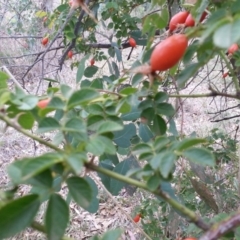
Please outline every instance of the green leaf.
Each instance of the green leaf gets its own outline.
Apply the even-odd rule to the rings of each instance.
[[[89,105],[86,107],[87,112],[91,113],[93,115],[102,114],[104,111],[103,107],[99,104],[98,103],[94,103]]]
[[[153,127],[153,132],[157,135],[164,135],[166,133],[167,127],[164,119],[159,115],[155,115],[153,120],[153,124],[152,129]]]
[[[191,148],[186,150],[182,153],[183,157],[187,158],[188,160],[198,164],[203,165],[215,166],[215,158],[213,154],[208,150],[204,148]]]
[[[156,106],[157,110],[156,112],[159,114],[172,117],[175,113],[175,110],[171,104],[167,103],[161,103]]]
[[[102,156],[101,154],[100,161],[108,161],[115,165],[116,165],[120,162],[119,161],[117,154],[112,155],[108,154],[103,154]]]
[[[0,72],[0,90],[4,90],[8,88],[7,83],[8,78],[9,80],[9,76],[5,73],[1,71]]]
[[[164,151],[156,155],[150,160],[150,164],[153,169],[155,170],[159,170],[163,178],[168,178],[170,173],[171,173],[174,167],[174,164],[177,158],[177,157],[173,152],[169,151]]]
[[[143,75],[143,74],[138,73],[134,75],[132,79],[132,85],[135,87],[141,82],[144,76]]]
[[[132,152],[132,153],[136,155],[141,155],[139,154],[145,153],[152,152],[152,150],[151,146],[145,143],[141,143],[137,144],[137,145],[133,147]]]
[[[53,182],[52,172],[48,169],[38,174],[32,178],[30,178],[27,182],[27,184],[29,184],[33,186],[42,187],[46,189],[47,191],[51,190]]]
[[[100,125],[97,132],[99,133],[97,134],[100,134],[108,132],[113,132],[118,131],[123,129],[123,125],[121,125],[115,122],[111,121],[106,121],[101,124]]]
[[[238,42],[240,38],[240,30],[239,32],[240,19],[238,19],[233,22],[225,24],[219,27],[214,33],[213,38],[214,44],[218,47],[227,49],[228,48],[234,43]]]
[[[33,95],[28,95],[23,98],[22,99],[21,104],[19,104],[18,108],[21,110],[30,110],[32,109],[37,105],[38,101],[38,97],[37,97]]]
[[[154,108],[150,107],[145,109],[144,109],[141,114],[141,117],[145,118],[145,120],[146,118],[149,124],[153,119],[155,114],[155,112]]]
[[[118,47],[116,46],[114,46],[114,48],[118,62],[121,62],[122,60],[122,54]]]
[[[84,74],[85,67],[85,63],[87,59],[88,59],[90,54],[86,55],[84,58],[83,57],[79,63],[77,72],[76,81],[78,83],[80,82]]]
[[[85,70],[84,72],[84,76],[88,78],[90,78],[94,76],[94,73],[95,75],[98,70],[98,67],[96,66],[88,66]]]
[[[90,88],[83,88],[73,93],[72,95],[69,99],[68,104],[68,108],[72,108],[78,105],[86,104],[92,100],[98,97],[99,97],[99,93],[97,91]]]
[[[110,183],[111,181],[111,177],[108,176],[99,172],[98,171],[98,176],[100,177],[102,182],[108,191],[111,191]],[[110,162],[106,160],[107,161],[103,161],[99,162],[99,167],[101,167],[109,170],[113,170],[114,167],[113,166]]]
[[[130,141],[132,137],[136,135],[136,128],[134,124],[132,123],[129,124],[124,126],[124,129],[120,131],[114,133],[114,137],[113,141],[120,147],[127,148],[131,145],[131,141]]]
[[[102,116],[98,115],[95,115],[88,117],[87,121],[88,129],[92,131],[96,131],[99,127],[101,124],[105,122],[105,118]]]
[[[166,152],[162,157],[161,159],[159,168],[160,172],[163,177],[164,178],[168,178],[169,174],[173,171],[175,161],[177,160],[177,156],[172,152]]]
[[[116,56],[115,55],[115,51],[114,47],[110,47],[108,50],[108,54],[112,57]]]
[[[177,149],[178,151],[182,151],[186,149],[194,146],[199,144],[206,143],[206,139],[192,138],[190,139],[185,139],[178,144]]]
[[[87,176],[86,178],[85,176],[85,179],[89,184],[92,190],[93,195],[92,200],[90,203],[89,207],[86,210],[91,213],[96,213],[98,211],[99,205],[99,201],[97,197],[98,193],[98,188],[96,184],[93,179]]]
[[[60,88],[61,90],[61,94],[62,92],[63,97],[68,99],[72,94],[73,92],[72,88],[67,85],[61,84]]]
[[[48,203],[45,219],[45,225],[48,238],[48,239],[55,240],[61,240],[65,232],[69,219],[69,209],[67,204],[62,198],[60,195],[53,193],[55,194],[52,194]]]
[[[163,192],[168,194],[171,198],[176,200],[178,201],[180,200],[176,197],[175,192],[170,183],[169,182],[161,181],[161,185],[160,187]],[[156,198],[158,198],[162,200],[162,198],[158,197]],[[178,211],[176,212],[180,213],[182,212]]]
[[[169,130],[168,128],[169,133],[170,133],[174,136],[178,136],[179,135],[177,129],[175,122],[173,118],[170,118],[169,121]]]
[[[115,154],[116,150],[116,149],[111,140],[106,137],[102,136],[95,136],[90,139],[90,140],[87,144],[86,149],[93,154],[99,156],[103,154],[103,153],[114,154]]]
[[[92,200],[93,196],[92,190],[90,185],[85,179],[78,177],[71,177],[66,180],[69,190],[69,191],[72,197],[77,204],[83,208],[86,209],[89,207]]]
[[[135,99],[133,99],[135,100],[131,102],[131,110],[128,112],[121,115],[121,119],[125,121],[132,121],[137,119],[140,118],[140,114],[141,112],[138,108],[139,102],[141,101],[139,101]]]
[[[110,230],[104,234],[101,240],[119,240],[123,232],[121,229],[113,229],[115,230]]]
[[[121,90],[120,91],[119,93],[125,95],[130,95],[135,93],[139,90],[137,88],[129,87],[125,87]]]
[[[33,158],[27,158],[21,161],[24,161],[24,163],[22,166],[22,175],[23,181],[25,181],[30,178],[35,176],[54,165],[63,161],[61,155],[52,153],[48,153],[41,156]]]
[[[104,88],[103,85],[103,80],[99,78],[97,78],[91,81],[88,81],[91,83],[86,87],[90,87],[96,89],[103,89]],[[81,87],[82,89],[82,84]]]
[[[159,92],[155,95],[154,100],[156,103],[160,103],[164,102],[168,100],[168,95],[164,92]]]
[[[165,136],[160,136],[156,138],[154,142],[154,148],[156,152],[159,152],[170,143],[170,139]]]
[[[54,96],[49,103],[47,107],[61,110],[64,109],[65,105],[65,104],[61,98]]]
[[[120,75],[119,69],[116,63],[114,62],[112,62],[112,67],[114,71],[114,74],[118,79]]]
[[[80,132],[78,133],[86,132],[86,126],[85,122],[81,119],[76,117],[74,117],[72,118],[66,122],[65,126],[63,128],[64,131],[71,132]]]
[[[152,139],[153,139],[154,135],[153,134],[149,128],[148,125],[140,123],[139,128],[139,135],[143,142],[147,142]]]
[[[2,105],[9,101],[11,98],[11,93],[9,92],[5,89],[1,90],[0,88],[0,105]]]
[[[8,238],[14,235],[23,230],[31,224],[34,218],[37,213],[40,206],[40,202],[38,196],[38,195],[33,194],[35,195],[29,195],[19,198],[7,203],[7,204],[0,208],[0,239]]]
[[[153,26],[156,29],[162,29],[167,26],[168,21],[167,20],[166,15],[166,11],[164,11],[164,13],[163,17],[157,13],[152,14],[147,16],[146,18],[145,16],[143,27],[143,33],[147,33]]]
[[[87,160],[87,156],[85,154],[81,153],[69,153],[71,154],[67,155],[66,159],[69,164],[74,172],[77,174],[80,174],[83,168],[84,164]]]
[[[35,120],[33,116],[30,112],[26,112],[24,113],[23,113],[19,116],[18,121],[19,124],[25,129],[32,129],[33,125]]]
[[[161,178],[156,174],[155,174],[149,178],[147,182],[147,184],[148,188],[152,191],[154,191],[160,186]]]
[[[40,121],[37,132],[39,133],[43,133],[51,131],[57,130],[61,127],[60,126],[59,122],[55,119],[51,117],[46,117],[41,121]]]
[[[117,173],[125,176],[128,171],[137,167],[139,167],[139,165],[137,161],[134,156],[130,156],[130,157],[124,160],[118,164],[116,166],[113,171]],[[125,186],[126,186],[126,183],[120,181],[115,179],[111,178],[110,183],[110,191],[113,195],[117,195],[121,189]]]

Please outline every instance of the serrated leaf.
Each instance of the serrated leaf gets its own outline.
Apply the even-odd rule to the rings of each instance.
[[[129,157],[118,164],[116,166],[113,171],[119,174],[124,175],[131,169],[133,169],[137,167],[139,167],[139,163],[137,161],[134,156],[131,156]],[[115,179],[111,178],[110,183],[110,191],[113,195],[117,195],[121,189],[125,186],[126,186],[126,183],[120,181]]]
[[[145,17],[143,27],[143,33],[147,33],[152,27],[155,27],[155,29],[162,29],[167,26],[168,21],[167,20],[164,13],[163,18],[162,17],[162,16],[157,13],[153,13],[155,14],[147,15],[149,16]]]
[[[97,132],[100,134],[108,132],[112,132],[119,131],[123,129],[123,125],[121,125],[115,122],[111,121],[106,121],[101,124],[100,125]]]
[[[176,162],[177,156],[172,152],[168,151],[164,151],[156,155],[151,159],[150,164],[154,170],[158,170],[164,178],[168,178],[169,175],[172,171],[174,166],[175,160]]]
[[[121,62],[122,60],[122,54],[118,47],[114,47],[114,48],[118,62]]]
[[[166,133],[167,127],[164,119],[159,115],[155,115],[153,119],[153,124],[152,129],[153,127],[153,132],[157,135],[164,135]]]
[[[148,188],[152,191],[154,191],[160,186],[161,178],[157,175],[156,174],[152,176],[148,179],[147,184]]]
[[[77,174],[80,174],[83,168],[84,164],[87,160],[87,156],[85,154],[81,153],[70,153],[66,158],[66,160],[71,167],[73,171]]]
[[[116,78],[119,78],[120,74],[119,69],[116,63],[114,62],[112,62],[112,67],[114,71],[114,76],[115,74]]]
[[[134,124],[132,123],[129,124],[124,126],[124,129],[120,131],[114,133],[114,137],[113,141],[120,147],[127,148],[131,145],[131,141],[130,141],[132,137],[136,135],[136,128]]]
[[[240,33],[239,28],[240,20],[238,19],[233,22],[225,24],[219,27],[214,33],[213,38],[214,44],[218,47],[227,49],[229,47],[234,43],[238,42],[240,38]]]
[[[69,99],[68,102],[68,108],[72,108],[78,105],[80,105],[85,104],[98,97],[99,95],[99,93],[97,91],[90,88],[82,88],[82,89],[75,92],[72,95]]]
[[[213,154],[208,150],[204,148],[191,148],[184,151],[183,151],[182,155],[188,159],[189,160],[193,162],[197,163],[201,165],[204,165],[215,166],[215,158]]]
[[[194,138],[190,138],[192,139],[185,139],[179,143],[176,149],[179,151],[182,151],[186,149],[194,146],[199,144],[206,143],[206,139]]]
[[[41,121],[40,121],[37,132],[39,133],[43,133],[56,130],[60,128],[60,126],[59,122],[55,119],[51,117],[46,117]]]
[[[25,181],[30,178],[33,177],[47,169],[57,163],[59,163],[63,161],[61,155],[52,153],[48,153],[41,156],[34,158],[26,158],[25,160],[21,160],[25,162],[24,163],[22,166],[22,175],[23,181]]]
[[[155,95],[154,100],[156,103],[161,103],[167,101],[169,97],[168,97],[167,93],[163,92],[159,92]]]
[[[88,59],[90,54],[87,55],[83,58],[81,59],[79,63],[77,72],[76,81],[78,83],[80,82],[84,74],[85,67],[85,63],[87,59]]]
[[[106,137],[96,135],[98,136],[93,136],[87,144],[86,149],[93,154],[99,156],[103,154],[104,153],[115,154],[116,150],[116,149],[111,140]]]
[[[140,123],[139,128],[139,135],[143,142],[147,142],[151,140],[151,138],[152,140],[154,136],[153,134],[149,128],[148,125]]]
[[[89,184],[92,190],[93,195],[92,200],[90,203],[89,207],[86,210],[91,213],[96,213],[98,211],[99,205],[99,201],[97,197],[98,193],[98,188],[96,184],[93,179],[87,176],[85,179]]]
[[[85,122],[81,119],[76,117],[74,117],[72,118],[66,122],[65,126],[63,128],[64,131],[71,132],[80,132],[78,133],[86,132],[86,126]]]
[[[61,98],[54,96],[51,100],[48,105],[48,107],[61,110],[64,109],[65,105],[65,104]]]
[[[0,239],[8,238],[23,230],[31,224],[34,218],[37,213],[40,206],[40,202],[38,196],[39,195],[32,194],[34,195],[29,195],[19,198],[7,203],[7,204],[0,208]]]
[[[85,179],[78,177],[69,177],[66,182],[68,186],[70,194],[76,203],[83,208],[86,209],[89,207],[92,200],[93,195],[92,190],[89,184]]]
[[[62,198],[60,195],[53,193],[55,194],[52,194],[49,200],[46,212],[45,221],[45,225],[48,238],[48,239],[55,240],[61,240],[65,232],[69,219],[69,209],[67,204]]]
[[[7,83],[8,78],[9,80],[9,76],[5,73],[1,71],[0,72],[0,90],[4,90],[8,88]]]
[[[132,152],[134,154],[139,155],[143,153],[153,152],[152,151],[152,150],[151,146],[145,143],[141,143],[137,144],[137,145],[133,147]]]
[[[121,119],[125,121],[132,121],[138,119],[140,116],[141,111],[138,108],[138,101],[134,102],[136,103],[131,103],[131,111],[128,112],[121,115]]]
[[[90,78],[94,76],[94,73],[95,75],[98,70],[98,67],[93,65],[94,66],[89,66],[85,69],[84,74],[85,77]]]
[[[175,110],[171,104],[167,103],[159,103],[158,105],[157,103],[156,110],[157,108],[157,113],[163,115],[171,117],[175,114]]]
[[[37,105],[38,101],[38,97],[32,95],[28,95],[23,98],[22,99],[21,104],[18,105],[18,108],[21,110],[30,110],[32,109]]]
[[[33,116],[30,112],[26,112],[22,114],[21,114],[18,119],[18,123],[25,129],[32,129],[33,125],[35,120]]]

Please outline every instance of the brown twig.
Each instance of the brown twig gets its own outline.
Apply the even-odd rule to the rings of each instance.
[[[234,215],[224,220],[219,223],[214,224],[203,236],[198,239],[200,240],[216,240],[220,238],[220,237],[233,230],[240,225],[240,211],[238,211],[237,214]]]

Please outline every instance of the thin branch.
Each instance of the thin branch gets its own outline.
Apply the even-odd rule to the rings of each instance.
[[[217,112],[206,112],[209,114],[217,114],[225,112],[231,109],[237,108],[240,107],[240,104],[238,104],[238,105],[224,109]]]
[[[13,128],[19,132],[44,145],[58,152],[63,151],[55,145],[49,142],[48,142],[41,138],[23,129],[22,128],[22,127],[17,124],[12,120],[9,118],[4,114],[0,112],[0,119],[4,121],[7,125]]]
[[[66,57],[69,51],[75,46],[78,34],[78,31],[80,27],[82,20],[85,14],[85,11],[83,10],[81,10],[80,14],[77,21],[75,25],[74,32],[75,37],[72,40],[69,46],[67,47],[62,56],[59,60],[59,69],[61,72],[63,64]],[[89,1],[86,1],[85,5],[86,3],[88,6]]]
[[[13,81],[16,86],[19,87],[22,91],[26,93],[26,92],[19,83],[9,70],[6,66],[2,66],[1,68],[6,72]]]
[[[235,86],[236,92],[238,94],[240,94],[240,88],[239,84],[238,79],[236,76],[236,74],[234,74],[234,70],[231,66],[225,53],[222,52],[224,51],[219,51],[219,54],[221,57],[225,62],[232,76],[233,81]]]
[[[161,197],[164,200],[172,207],[179,212],[181,212],[189,221],[194,223],[195,225],[204,230],[208,230],[210,227],[210,225],[206,224],[197,214],[175,200],[170,197],[167,193],[163,192],[160,188],[154,191],[151,191],[146,184],[137,180],[128,177],[117,173],[112,171],[95,165],[91,163],[86,163],[85,166],[88,169],[95,170],[93,171],[99,172],[110,177],[126,183],[135,186],[152,193],[157,196]]]
[[[209,122],[220,122],[226,120],[232,119],[235,118],[240,117],[240,115],[234,115],[234,116],[222,118],[223,119],[213,120]]]
[[[216,240],[220,238],[220,237],[233,230],[240,225],[240,211],[238,211],[237,214],[234,215],[220,222],[213,225],[212,226],[203,236],[198,239],[200,240]]]

